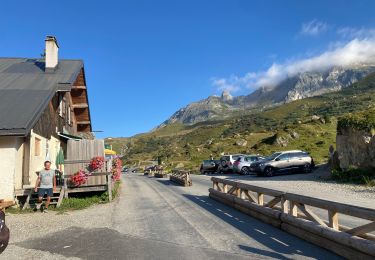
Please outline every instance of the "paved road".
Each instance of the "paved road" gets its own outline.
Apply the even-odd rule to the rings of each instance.
[[[339,257],[329,252],[261,222],[213,200],[209,199],[207,190],[211,183],[208,176],[193,176],[193,187],[183,187],[177,186],[165,179],[148,178],[140,174],[132,174],[123,175],[123,187],[120,197],[111,204],[100,205],[86,210],[69,213],[65,216],[51,213],[46,214],[11,216],[8,220],[14,236],[8,249],[0,259],[63,259],[67,258],[78,259],[264,259],[276,258],[281,259],[339,259]],[[45,224],[47,229],[43,231]]]
[[[176,259],[233,259],[263,258],[294,259],[304,258],[335,259],[336,256],[324,250],[261,222],[213,200],[208,197],[208,188],[211,184],[207,178],[193,176],[193,187],[180,187],[164,179],[149,178],[141,175],[126,175],[122,197],[117,206],[112,220],[118,232],[127,236],[131,236],[139,240],[138,246],[133,248],[132,255],[137,258]]]

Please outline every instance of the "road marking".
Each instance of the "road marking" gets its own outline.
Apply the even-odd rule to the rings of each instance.
[[[277,242],[285,246],[289,247],[289,245],[273,237],[270,238]]]
[[[234,217],[233,216],[225,212],[224,213],[224,214],[230,217]]]
[[[266,234],[266,233],[257,229],[253,229],[256,231],[264,235]]]

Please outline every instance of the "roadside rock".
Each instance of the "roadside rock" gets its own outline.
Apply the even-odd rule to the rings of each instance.
[[[288,145],[289,141],[287,138],[280,136],[281,137],[277,137],[276,140],[277,145],[284,147],[286,147]]]
[[[312,121],[316,121],[320,120],[320,117],[316,115],[313,115],[311,118]]]
[[[183,168],[184,166],[184,164],[182,163],[178,163],[175,168]]]
[[[291,134],[290,132],[290,136],[294,139],[299,139],[300,135],[296,132],[294,130]]]
[[[340,163],[340,168],[345,169],[349,168],[351,166],[363,168],[375,168],[375,137],[370,132],[363,130],[357,130],[350,128],[341,129],[340,134],[337,135],[336,140],[336,145],[339,157]]]
[[[238,146],[246,147],[245,146],[247,145],[247,141],[243,139],[240,139],[238,140],[234,143]]]

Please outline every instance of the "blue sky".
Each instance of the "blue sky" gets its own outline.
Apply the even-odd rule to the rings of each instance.
[[[3,1],[0,11],[0,57],[38,57],[43,51],[45,35],[55,35],[59,41],[61,58],[80,58],[84,60],[88,86],[93,128],[105,131],[97,137],[118,136],[129,136],[152,129],[181,107],[214,94],[220,94],[222,89],[230,89],[234,95],[247,94],[265,82],[269,83],[298,68],[305,67],[306,61],[330,52],[335,59],[350,47],[346,45],[355,39],[366,40],[374,35],[375,21],[375,1],[297,1],[185,0],[83,1]],[[352,42],[355,48],[363,49],[363,42]]]

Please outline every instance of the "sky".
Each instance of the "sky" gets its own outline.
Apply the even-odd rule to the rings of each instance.
[[[43,52],[45,35],[56,35],[60,47],[59,58],[83,59],[85,68],[93,130],[104,132],[96,133],[97,137],[124,137],[151,130],[187,104],[203,99],[211,95],[220,95],[223,90],[228,90],[233,95],[246,95],[259,87],[275,85],[286,77],[307,70],[314,70],[336,65],[348,65],[354,62],[369,62],[375,59],[375,1],[334,1],[310,1],[188,0],[156,0],[90,1],[80,0],[50,1],[30,0],[20,1],[2,1],[0,12],[0,57],[39,57]]]

